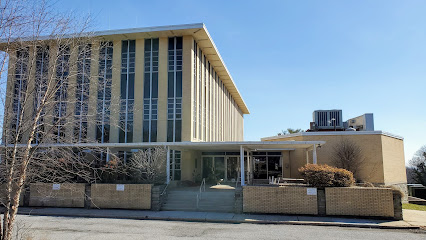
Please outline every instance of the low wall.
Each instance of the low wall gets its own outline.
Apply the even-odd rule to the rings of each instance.
[[[91,208],[111,208],[134,209],[151,209],[151,192],[152,184],[91,184]]]
[[[5,203],[7,192],[7,184],[0,184],[0,208],[4,202]],[[19,206],[23,206],[24,204],[24,199],[25,187],[20,194]],[[12,193],[13,196],[16,191],[17,185],[14,185]],[[13,197],[12,195],[11,197]]]
[[[389,188],[366,188],[347,187],[343,188],[325,188],[326,208],[326,215],[357,216],[386,217],[394,217],[394,209],[393,190]]]
[[[65,183],[61,184],[39,183],[30,183],[30,195],[29,206],[34,206],[57,207],[84,207],[85,193],[85,183]]]
[[[269,213],[292,214],[306,214],[317,215],[318,213],[317,195],[316,188],[279,186],[243,186],[243,212],[250,213]]]

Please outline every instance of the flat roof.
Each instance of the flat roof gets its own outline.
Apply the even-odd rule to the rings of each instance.
[[[146,148],[158,146],[165,146],[175,150],[186,150],[209,151],[239,151],[241,146],[247,150],[255,151],[257,150],[261,151],[285,150],[302,149],[311,148],[314,144],[318,145],[322,145],[326,143],[325,141],[275,141],[271,142],[259,141],[242,141],[240,142],[148,142],[126,143],[87,143],[65,144],[42,144],[38,147],[84,147],[89,148],[91,147],[96,148],[100,147],[107,148],[125,148],[129,149],[136,148]],[[19,147],[26,147],[26,144],[19,144]],[[3,144],[0,148],[5,146]]]
[[[198,45],[209,60],[218,75],[244,114],[251,114],[237,87],[215,44],[203,22],[191,24],[174,25],[136,28],[122,29],[102,31],[99,31],[84,33],[83,36],[92,37],[100,37],[109,40],[131,39],[146,38],[151,38],[166,37],[191,35],[196,40]],[[40,40],[45,40],[54,39],[54,36],[44,36],[37,39]],[[63,38],[68,38],[73,37],[73,34],[63,36]],[[27,41],[33,40],[28,36]],[[23,39],[24,42],[27,39]]]
[[[332,135],[336,136],[353,135],[382,135],[394,138],[401,140],[403,140],[403,137],[393,134],[387,132],[379,131],[319,131],[317,132],[302,132],[290,134],[273,136],[261,138],[261,141],[273,140],[278,139],[284,139],[292,137],[303,136],[325,136]]]

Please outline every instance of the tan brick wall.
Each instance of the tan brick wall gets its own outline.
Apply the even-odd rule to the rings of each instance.
[[[5,184],[1,184],[0,187],[0,206],[5,203],[6,198],[7,194],[7,189],[6,191],[7,185]],[[24,193],[25,189],[23,189],[20,195],[19,205],[22,206],[23,206],[24,202]],[[17,185],[13,188],[12,196],[10,197],[14,197],[13,196],[16,191]]]
[[[383,153],[384,175],[384,180],[385,184],[390,184],[388,185],[394,184],[407,183],[407,178],[406,173],[404,151],[404,147],[403,140],[396,139],[391,137],[382,135],[382,149]]]
[[[60,184],[60,190],[53,190],[53,184],[49,183],[31,183],[30,186],[30,198],[29,205],[32,206],[60,207],[84,207],[85,193],[85,184],[73,183],[68,183]]]
[[[303,187],[279,187],[257,186],[243,186],[243,212],[250,213],[270,213],[293,214],[312,214],[314,215],[318,214],[317,201],[317,195],[307,195],[307,188]]]
[[[382,148],[382,135],[378,134],[373,135],[341,135],[337,136],[333,135],[301,136],[292,137],[281,139],[277,139],[275,140],[288,141],[292,140],[299,141],[326,141],[326,144],[317,149],[317,160],[318,164],[324,164],[333,165],[332,159],[334,154],[334,147],[344,139],[348,139],[356,143],[362,150],[365,160],[358,174],[358,180],[381,184],[385,184]],[[301,176],[297,169],[306,164],[306,149],[297,149],[294,151],[290,151],[290,159],[291,163],[290,174],[290,178],[301,178]],[[309,151],[309,162],[312,163],[312,151]],[[400,159],[394,161],[401,161]],[[397,141],[401,141],[396,139],[395,139]]]
[[[394,217],[394,211],[392,189],[380,188],[325,188],[326,198],[326,215],[365,216]]]
[[[92,199],[91,208],[112,208],[135,209],[151,209],[151,192],[152,184],[124,184],[124,191],[117,191],[117,184],[91,184],[91,201]]]

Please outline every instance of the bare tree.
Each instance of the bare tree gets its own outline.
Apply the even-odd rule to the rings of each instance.
[[[167,176],[166,168],[167,160],[167,151],[165,147],[157,147],[149,149],[140,150],[132,155],[132,157],[129,163],[129,169],[132,173],[132,176],[136,177],[143,183],[157,183],[161,184],[165,183]]]
[[[96,119],[88,104],[90,97],[97,94],[90,91],[90,81],[101,81],[101,70],[95,78],[90,72],[90,63],[94,52],[106,46],[92,37],[88,30],[88,19],[79,20],[67,14],[55,12],[49,2],[41,0],[30,1],[22,0],[0,1],[0,16],[2,61],[0,70],[3,74],[7,65],[7,81],[2,83],[6,91],[2,93],[1,98],[4,109],[2,144],[0,148],[0,185],[6,194],[0,201],[4,211],[0,232],[0,239],[7,240],[12,238],[12,233],[21,195],[26,183],[35,182],[61,183],[66,182],[92,182],[99,178],[99,171],[105,149],[85,147],[85,143],[96,140],[88,138],[88,122]]]
[[[413,157],[410,161],[410,165],[412,166],[412,174],[414,182],[426,186],[426,145],[424,145],[415,153]]]
[[[362,150],[356,143],[348,139],[344,139],[338,143],[334,148],[333,155],[332,159],[333,163],[336,167],[343,168],[352,172],[354,176],[358,177],[359,170],[362,168],[365,161]]]

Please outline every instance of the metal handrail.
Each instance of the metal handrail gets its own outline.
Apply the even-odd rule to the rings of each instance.
[[[166,186],[160,195],[160,196],[164,195],[166,191],[168,186],[170,185],[168,184],[166,184]]]
[[[199,202],[202,198],[202,192],[205,191],[205,187],[206,183],[205,182],[205,178],[203,178],[203,179],[200,186],[199,190],[199,194],[197,194],[196,198],[196,200],[197,210],[199,206]]]

